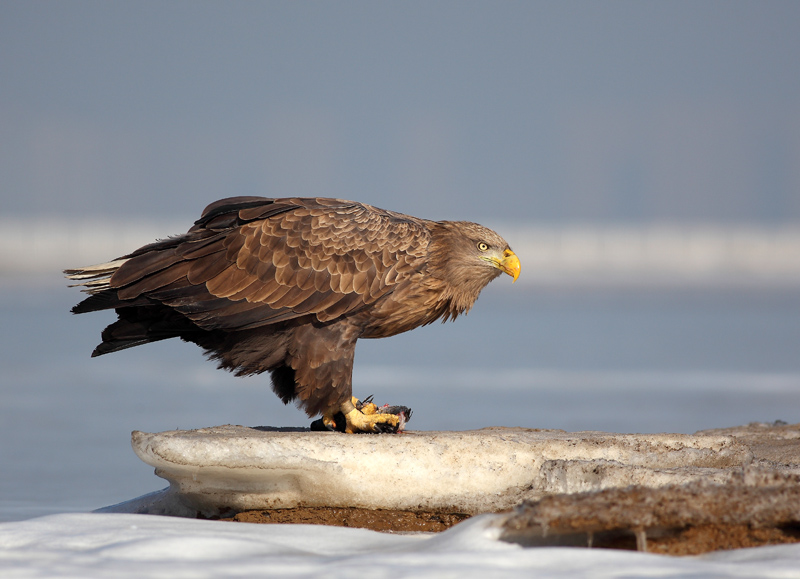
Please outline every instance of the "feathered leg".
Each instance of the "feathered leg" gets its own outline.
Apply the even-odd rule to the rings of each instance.
[[[345,321],[323,325],[298,327],[292,333],[288,350],[288,363],[293,369],[294,392],[292,397],[296,396],[298,403],[309,415],[322,414],[322,428],[330,430],[343,430],[348,433],[364,432],[373,433],[400,431],[405,423],[398,413],[387,413],[386,408],[379,408],[368,400],[361,402],[352,396],[352,371],[356,341],[360,334],[360,328]]]

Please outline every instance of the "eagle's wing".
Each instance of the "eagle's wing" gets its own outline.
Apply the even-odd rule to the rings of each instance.
[[[358,203],[331,199],[296,199],[230,198],[211,204],[187,234],[143,247],[129,256],[109,279],[107,289],[116,290],[118,301],[115,307],[155,300],[183,314],[203,329],[241,330],[312,315],[321,322],[326,322],[375,302],[424,265],[430,232],[424,221]]]

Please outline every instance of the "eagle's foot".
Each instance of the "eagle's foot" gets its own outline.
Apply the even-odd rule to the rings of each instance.
[[[395,433],[402,432],[411,415],[411,410],[404,406],[392,406],[386,405],[379,407],[372,402],[372,396],[368,396],[365,400],[361,401],[354,397],[340,406],[325,413],[321,419],[312,423],[312,430],[327,430],[351,433]]]
[[[401,416],[392,414],[387,414],[377,413],[367,414],[354,407],[350,412],[344,413],[346,423],[345,432],[350,433],[357,433],[361,432],[372,433],[397,433],[400,429]]]

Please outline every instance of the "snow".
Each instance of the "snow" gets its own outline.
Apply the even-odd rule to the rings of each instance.
[[[0,524],[0,576],[5,578],[112,577],[192,578],[215,577],[370,577],[375,579],[411,577],[542,578],[588,577],[606,578],[643,577],[787,578],[800,576],[800,544],[721,552],[699,557],[675,558],[634,552],[560,548],[527,549],[498,541],[497,515],[484,515],[470,519],[441,534],[384,534],[366,530],[304,525],[260,525],[145,515],[92,513],[52,515],[25,521]]]

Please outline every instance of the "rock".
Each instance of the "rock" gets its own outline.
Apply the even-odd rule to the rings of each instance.
[[[752,423],[746,426],[698,432],[697,436],[727,436],[752,452],[752,461],[741,469],[728,470],[733,476],[722,482],[716,477],[701,478],[681,485],[668,485],[656,488],[635,485],[622,488],[598,490],[583,493],[554,495],[522,503],[503,524],[502,540],[529,546],[587,546],[643,550],[672,555],[694,555],[717,550],[796,542],[800,541],[800,424],[772,423]]]
[[[173,431],[153,434],[134,431],[131,442],[137,455],[171,483],[169,489],[104,509],[108,512],[139,512],[184,516],[223,517],[249,510],[302,507],[344,507],[475,514],[508,510],[522,502],[562,493],[575,493],[636,486],[655,488],[701,481],[719,484],[741,479],[743,469],[755,460],[762,466],[774,465],[789,473],[800,464],[799,446],[770,450],[769,439],[779,445],[800,433],[798,426],[758,427],[756,434],[747,428],[685,435],[675,434],[619,434],[504,428],[459,432],[407,432],[401,435],[361,435],[224,426],[190,431]]]
[[[528,546],[574,546],[633,549],[670,554],[695,554],[720,549],[800,541],[800,475],[761,470],[756,467],[746,467],[739,476],[721,485],[700,479],[683,485],[669,485],[658,489],[635,486],[584,493],[556,495],[522,503],[504,523],[501,540]]]
[[[788,424],[781,421],[773,423],[751,423],[745,426],[701,431],[697,435],[727,436],[747,446],[753,454],[754,464],[783,472],[800,472],[800,424]]]

